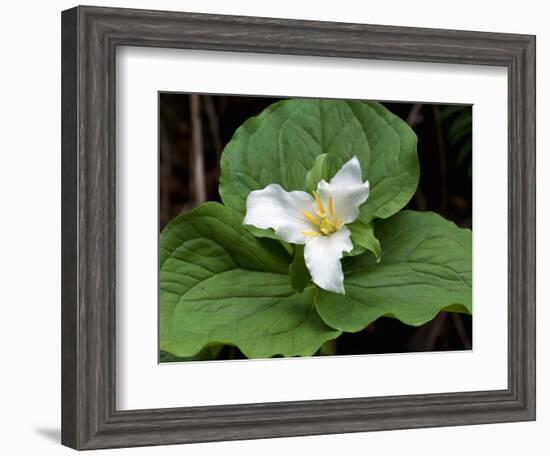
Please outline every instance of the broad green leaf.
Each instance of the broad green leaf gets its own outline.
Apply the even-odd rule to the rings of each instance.
[[[166,226],[160,237],[160,349],[178,357],[195,356],[203,347],[220,344],[236,345],[248,358],[270,357],[275,355],[292,356],[310,356],[326,341],[338,337],[340,332],[329,327],[322,321],[315,310],[312,297],[313,288],[298,294],[291,289],[288,273],[290,256],[278,242],[254,237],[242,226],[242,216],[217,203],[206,203],[187,214],[179,216]]]
[[[354,222],[354,223],[347,225],[351,233],[351,239],[355,249],[347,256],[352,256],[363,253],[366,249],[374,255],[379,262],[381,255],[381,246],[379,241],[374,234],[374,230],[372,224],[366,224],[359,220]]]
[[[366,224],[376,217],[385,218],[391,216],[405,205],[415,192],[418,183],[419,169],[416,151],[416,136],[406,123],[378,103],[372,102],[330,100],[307,100],[293,99],[274,103],[259,115],[247,120],[235,133],[222,154],[219,192],[225,205],[238,212],[245,214],[246,199],[251,191],[263,188],[272,183],[278,183],[287,191],[306,190],[307,174],[315,166],[317,157],[326,153],[326,163],[317,163],[322,168],[328,164],[328,170],[319,170],[330,178],[353,156],[357,156],[362,166],[363,178],[370,180],[370,197],[362,207],[360,219]],[[313,186],[311,174],[307,187]]]
[[[310,283],[311,277],[308,269],[305,263],[304,254],[304,245],[296,245],[294,251],[294,255],[293,260],[289,267],[289,271],[290,281],[293,289],[298,292],[302,292],[306,286]]]
[[[370,187],[370,192],[368,200],[361,208],[360,220],[364,223],[369,223],[375,218],[387,218],[396,213],[405,206],[414,194],[418,185],[419,177],[419,164],[416,150],[417,138],[414,132],[405,122],[378,103],[359,103],[352,106],[358,118],[362,119],[362,125],[368,138],[372,153],[366,177],[369,181]],[[372,110],[378,115],[379,122],[372,122],[369,118]]]
[[[214,360],[217,358],[223,347],[223,345],[213,345],[205,347],[193,356],[189,357],[178,357],[172,354],[162,350],[160,352],[160,357],[159,362],[162,363],[178,362],[191,361],[205,361]]]
[[[316,307],[322,319],[332,327],[349,332],[359,331],[381,316],[393,317],[409,325],[420,325],[432,319],[442,310],[471,312],[472,298],[472,257],[471,230],[459,228],[453,223],[436,214],[427,212],[403,211],[393,217],[375,222],[375,233],[381,244],[382,252],[381,262],[377,265],[373,256],[367,255],[347,258],[344,263],[346,295],[342,296],[317,289]]]

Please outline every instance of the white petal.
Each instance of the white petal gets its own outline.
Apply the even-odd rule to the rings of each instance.
[[[314,200],[310,194],[300,191],[286,192],[279,184],[271,184],[261,190],[255,190],[250,193],[246,202],[246,214],[243,223],[264,229],[272,228],[278,237],[287,242],[295,244],[305,244],[304,231],[318,231],[317,227],[307,220],[302,211],[313,212]]]
[[[367,199],[369,195],[369,185],[368,181],[363,182],[360,164],[356,156],[346,162],[334,176],[328,184],[326,181],[321,181],[318,185],[317,191],[324,204],[328,204],[329,197],[332,197],[336,217],[344,221],[344,223],[352,223],[359,215],[359,208]]]
[[[344,283],[344,276],[340,260],[343,256],[343,252],[350,252],[353,247],[350,237],[350,232],[348,228],[344,226],[333,234],[326,236],[307,237],[304,252],[304,257],[306,265],[312,277],[313,282],[321,288],[336,293],[345,294]]]

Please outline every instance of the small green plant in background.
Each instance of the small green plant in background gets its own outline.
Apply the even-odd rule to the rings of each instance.
[[[248,358],[311,356],[326,342],[337,338],[344,332],[359,332],[381,316],[396,318],[405,324],[418,326],[431,320],[441,311],[471,313],[471,232],[434,213],[402,210],[417,189],[419,177],[416,135],[405,122],[378,103],[295,99],[274,103],[257,116],[249,119],[238,129],[222,153],[219,191],[223,204],[208,202],[172,220],[160,234],[160,338],[161,360],[206,359],[225,345],[237,346]]]
[[[468,168],[468,173],[471,178],[472,174],[472,106],[450,105],[441,109],[441,120],[448,125],[447,134],[447,138],[451,146],[457,149],[456,159],[456,165],[462,165],[467,162]]]

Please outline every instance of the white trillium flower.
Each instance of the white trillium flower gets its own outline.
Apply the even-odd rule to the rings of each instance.
[[[272,228],[279,238],[289,243],[304,245],[304,259],[313,281],[319,287],[335,293],[345,294],[344,277],[340,260],[345,252],[351,252],[353,246],[350,238],[351,232],[345,225],[356,220],[359,215],[359,209],[369,196],[369,181],[363,182],[361,168],[357,157],[353,157],[336,173],[329,183],[323,180],[318,183],[317,190],[313,195],[302,191],[287,192],[279,184],[271,184],[260,190],[251,191],[246,202],[246,215],[243,223],[263,229]]]

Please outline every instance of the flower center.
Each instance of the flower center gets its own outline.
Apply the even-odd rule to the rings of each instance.
[[[312,236],[329,235],[338,231],[343,224],[343,221],[337,218],[334,213],[333,201],[332,197],[329,197],[328,202],[328,212],[325,208],[321,200],[316,192],[313,192],[317,206],[317,208],[314,215],[305,210],[302,211],[304,216],[312,223],[318,227],[318,231],[304,231],[303,234],[307,236]]]

